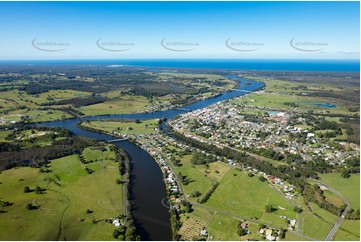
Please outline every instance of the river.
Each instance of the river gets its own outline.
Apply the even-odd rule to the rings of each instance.
[[[172,240],[172,233],[170,223],[170,216],[167,207],[163,205],[162,200],[167,197],[166,189],[161,171],[158,165],[152,157],[144,150],[130,142],[126,140],[114,143],[129,153],[133,167],[131,175],[131,196],[132,210],[137,228],[143,240],[156,240],[161,241],[168,240]],[[233,75],[226,77],[239,80],[240,84],[238,89],[223,94],[219,96],[199,101],[195,103],[185,106],[181,109],[144,113],[109,115],[93,116],[85,117],[84,120],[90,120],[116,118],[137,119],[143,120],[163,118],[171,119],[180,114],[190,111],[206,107],[214,103],[243,95],[261,88],[265,85],[259,82],[244,79]],[[114,137],[104,134],[92,132],[80,129],[76,124],[81,121],[78,119],[70,119],[66,120],[41,123],[38,125],[63,127],[71,131],[75,135],[105,140],[112,140]]]

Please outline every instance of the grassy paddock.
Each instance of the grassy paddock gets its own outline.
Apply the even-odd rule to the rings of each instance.
[[[336,234],[334,238],[334,240],[343,241],[359,241],[360,239],[360,221],[358,220],[345,220],[341,225],[341,226]]]
[[[324,240],[331,229],[333,225],[333,223],[337,220],[336,216],[324,210],[321,209],[316,205],[312,203],[310,205],[312,209],[313,210],[311,211],[307,208],[304,209],[303,213],[302,230],[304,234],[308,236],[317,240]],[[321,218],[319,218],[313,214],[312,215],[312,211],[321,216]]]
[[[112,240],[112,233],[115,227],[104,222],[105,218],[113,218],[121,214],[123,210],[122,185],[117,185],[114,181],[120,177],[116,164],[106,165],[95,162],[91,164],[94,173],[88,174],[80,163],[77,155],[72,155],[51,161],[49,168],[51,173],[39,173],[39,169],[26,167],[13,169],[5,171],[0,174],[0,194],[1,200],[13,202],[13,206],[5,207],[6,213],[1,214],[0,227],[0,240],[7,240]],[[44,194],[38,194],[34,192],[24,193],[23,188],[28,185],[33,190],[37,185],[45,189]],[[41,207],[38,209],[30,211],[24,207],[28,202]],[[60,238],[58,236],[59,224],[61,224]],[[49,182],[49,178],[53,179],[56,182]],[[93,212],[88,213],[87,209]],[[18,232],[21,227],[21,233]],[[95,223],[92,221],[100,221]]]
[[[140,123],[136,123],[133,121],[129,122],[125,122],[121,120],[119,122],[111,121],[90,121],[90,124],[86,122],[83,122],[82,125],[86,127],[89,127],[101,130],[109,133],[116,132],[122,134],[146,134],[154,132],[154,128],[158,128],[158,120],[149,120],[141,121]]]
[[[110,114],[117,114],[130,113],[146,111],[146,108],[148,104],[148,100],[143,96],[131,96],[127,95],[120,98],[110,100],[103,103],[96,104],[83,107],[78,110],[83,113],[87,116],[101,115]]]
[[[350,178],[342,178],[340,174],[341,173],[330,173],[326,174],[319,174],[321,181],[337,190],[338,191],[348,199],[350,203],[352,208],[356,210],[360,208],[360,174],[352,174]]]
[[[256,219],[261,223],[265,223],[277,227],[286,227],[286,220],[279,217],[282,216],[286,216],[289,218],[295,219],[296,215],[289,203],[276,191],[265,182],[259,181],[257,177],[248,178],[247,173],[235,170],[232,171],[227,173],[220,182],[219,186],[210,198],[205,204],[206,205],[218,209],[226,211],[232,214],[238,215],[250,219]],[[275,208],[281,207],[286,210],[279,209],[271,214],[265,213],[265,207],[267,204],[271,205]]]

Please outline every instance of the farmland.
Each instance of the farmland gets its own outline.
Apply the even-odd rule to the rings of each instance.
[[[305,209],[302,216],[303,218],[302,229],[304,234],[312,238],[314,238],[318,240],[324,240],[331,229],[333,225],[336,221],[338,217],[325,210],[319,208],[316,204],[312,203],[310,203],[310,208],[312,209],[306,208]]]
[[[338,191],[348,199],[350,203],[352,208],[356,210],[360,208],[360,174],[352,174],[351,177],[347,178],[342,178],[340,174],[341,173],[330,173],[326,174],[320,174],[321,180],[321,181],[330,186]]]
[[[154,132],[154,128],[158,128],[158,120],[149,120],[136,122],[132,121],[128,121],[121,120],[117,121],[97,121],[83,122],[80,126],[101,130],[111,134],[117,133],[116,134],[128,135],[131,134],[148,134]]]
[[[301,111],[347,115],[359,115],[359,97],[356,96],[359,90],[357,79],[349,81],[350,83],[345,86],[335,81],[331,82],[325,81],[331,79],[329,77],[320,82],[312,82],[308,78],[291,78],[287,80],[285,77],[281,77],[283,80],[275,78],[269,78],[257,76],[251,76],[245,75],[245,77],[260,81],[266,83],[266,88],[264,92],[253,93],[238,101],[233,101],[236,103],[245,105],[249,107],[255,107],[255,106],[279,109],[285,109],[290,108],[290,103]],[[354,110],[349,109],[354,106]],[[331,106],[326,105],[331,104]]]
[[[176,172],[182,174],[186,179],[190,181],[188,185],[183,185],[183,190],[188,200],[194,203],[198,204],[198,198],[192,195],[196,192],[200,192],[201,196],[209,190],[214,182],[218,182],[219,186],[202,206],[204,206],[236,216],[266,224],[278,228],[287,228],[286,220],[279,216],[285,216],[291,219],[296,219],[297,215],[288,201],[266,182],[259,181],[258,176],[253,177],[249,177],[247,172],[238,170],[224,163],[219,162],[215,162],[204,165],[193,165],[190,161],[192,155],[186,155],[182,157],[175,156],[181,160],[181,166],[173,166]],[[213,236],[215,240],[239,240],[240,238],[236,232],[238,223],[241,220],[234,217],[215,213],[196,205],[192,207],[195,211],[182,216],[185,228],[181,228],[180,233],[199,224],[200,227],[206,227],[209,234]],[[249,231],[253,232],[243,238],[249,237],[255,239],[260,239],[261,235],[257,233],[258,229],[257,225],[252,224]],[[265,212],[265,205],[271,205],[277,210],[270,214]],[[167,146],[171,151],[175,147]]]
[[[86,106],[78,109],[85,115],[89,116],[109,114],[119,114],[128,113],[143,112],[147,110],[148,101],[145,97],[141,96],[128,96],[128,95],[123,97],[111,99],[105,102],[97,104]]]
[[[281,216],[285,216],[292,219],[296,219],[297,215],[286,199],[279,194],[266,183],[260,181],[255,177],[250,178],[243,172],[235,170],[234,171],[227,173],[220,183],[219,187],[205,204],[211,207],[219,209],[250,219],[255,219],[260,223],[264,223],[276,227],[287,227],[285,220],[279,217]],[[276,208],[280,207],[285,210],[280,209],[270,214],[265,212],[265,205],[271,205]]]
[[[15,69],[10,73],[0,75],[5,80],[0,82],[0,121],[4,123],[21,121],[23,116],[27,117],[27,121],[38,122],[66,119],[76,115],[87,116],[145,112],[178,107],[204,98],[216,95],[235,86],[237,82],[216,74],[197,74],[189,72],[183,73],[179,71],[154,73],[132,68],[125,69],[121,68],[110,69],[106,67],[97,68],[98,77],[94,78],[92,73],[93,67],[76,66],[73,70],[65,69],[60,66],[54,66],[50,69],[58,74],[50,74],[39,66],[33,69],[40,73],[23,74],[21,67]]]
[[[107,146],[103,152],[98,150],[94,151],[90,147],[84,150],[84,157],[92,163],[85,165],[93,171],[92,175],[87,173],[76,154],[53,160],[49,164],[47,168],[50,172],[40,173],[38,168],[23,167],[6,170],[0,174],[0,194],[1,200],[9,201],[14,204],[3,209],[7,212],[1,214],[0,239],[7,240],[113,240],[112,233],[115,227],[106,223],[105,219],[114,218],[123,213],[123,198],[122,185],[116,184],[115,179],[121,179],[114,159],[115,155]],[[41,195],[34,192],[24,193],[25,185],[33,189],[38,186],[44,190]],[[25,205],[29,203],[38,208],[34,210],[27,210]],[[20,227],[22,232],[17,232]]]

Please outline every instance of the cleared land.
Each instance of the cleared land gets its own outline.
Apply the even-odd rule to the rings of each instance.
[[[347,240],[348,241],[359,241],[360,239],[360,221],[358,220],[345,220],[341,225],[341,226],[335,236],[334,240],[343,241]]]
[[[237,227],[240,220],[233,216],[238,216],[245,219],[251,219],[260,224],[263,223],[269,226],[280,228],[288,228],[286,220],[279,216],[285,216],[291,219],[297,219],[297,215],[288,201],[266,182],[259,181],[258,176],[249,177],[248,172],[237,170],[225,163],[219,162],[214,162],[203,165],[192,165],[191,160],[192,155],[183,156],[175,155],[176,159],[181,160],[181,166],[173,166],[177,174],[181,173],[184,179],[191,181],[186,185],[182,185],[185,194],[188,200],[197,204],[197,200],[203,196],[211,188],[213,183],[217,181],[220,185],[203,205],[212,209],[210,210],[194,205],[193,212],[181,215],[182,226],[180,232],[184,239],[189,240],[195,236],[199,236],[200,231],[204,226],[210,235],[215,240],[246,240],[247,238],[253,240],[262,240],[262,235],[258,233],[258,224],[249,223],[249,230],[251,233],[241,237],[237,233]],[[270,214],[265,212],[265,205],[272,205],[277,210]],[[285,239],[292,240],[298,240],[301,238],[293,234]],[[166,149],[179,151],[179,149],[169,145]],[[232,216],[228,216],[221,213],[213,213],[217,210],[228,213]],[[196,198],[192,196],[197,191],[202,194]],[[279,206],[285,210],[278,209]]]
[[[323,209],[319,208],[316,204],[312,203],[310,203],[311,210],[306,207],[303,212],[303,217],[302,230],[304,234],[312,238],[319,240],[324,240],[334,224],[338,218],[338,217]]]
[[[351,205],[351,208],[355,209],[355,210],[360,208],[360,174],[353,174],[348,178],[342,178],[339,173],[330,173],[326,174],[320,174],[321,181],[337,190],[344,196],[348,199]],[[340,228],[336,234],[334,240],[360,240],[360,220],[344,220]],[[329,199],[327,196],[326,194],[326,198]]]
[[[85,150],[84,157],[94,162],[84,165],[93,170],[93,174],[88,174],[81,163],[77,155],[73,155],[54,160],[49,165],[50,173],[39,173],[39,169],[26,167],[13,169],[5,171],[0,174],[0,198],[4,201],[10,201],[13,205],[1,208],[7,212],[0,214],[0,240],[113,240],[112,233],[115,226],[105,223],[104,219],[116,217],[123,213],[122,185],[116,184],[115,179],[121,179],[116,163],[110,159],[115,158],[108,146],[101,156],[98,150],[94,151],[89,148]],[[28,186],[33,189],[37,186],[46,189],[43,194],[37,194],[33,191],[28,193],[24,193],[24,186]],[[25,206],[29,203],[40,208],[35,210],[27,210]]]
[[[228,212],[248,219],[255,219],[260,223],[264,223],[278,228],[282,227],[286,228],[287,226],[285,219],[280,218],[280,216],[286,216],[291,219],[296,219],[296,214],[293,210],[293,207],[289,204],[287,200],[265,182],[259,181],[257,176],[249,178],[246,173],[238,170],[232,170],[232,172],[227,173],[221,181],[219,186],[215,191],[210,198],[204,205]],[[265,213],[265,205],[271,205],[276,209],[280,206],[286,210],[279,209],[272,213]]]
[[[356,79],[349,82],[351,83],[340,84],[343,82],[326,82],[331,77],[314,77],[314,79],[320,79],[320,82],[315,81],[309,82],[306,77],[303,82],[301,78],[295,77],[288,80],[282,80],[259,77],[249,76],[244,77],[263,82],[266,84],[265,91],[251,94],[234,101],[239,104],[245,104],[251,106],[259,106],[279,109],[292,108],[289,104],[295,104],[299,110],[306,111],[312,111],[321,113],[359,115],[359,99],[357,99],[357,93],[359,93],[359,85]],[[327,108],[322,106],[324,104],[334,104],[336,107]],[[351,111],[348,109],[352,106],[355,110]]]
[[[290,94],[282,93],[267,93],[255,94],[251,94],[246,96],[232,102],[239,104],[246,104],[250,106],[254,106],[267,107],[279,109],[288,109],[291,107],[286,103],[293,103],[298,106],[298,108],[304,111],[308,111],[312,110],[320,112],[326,111],[331,113],[346,114],[350,114],[347,110],[347,106],[339,102],[335,103],[337,101],[324,98],[312,97],[306,96],[302,96]],[[332,103],[337,106],[334,108],[325,108],[314,104],[323,104],[325,103]]]
[[[141,121],[137,123],[133,121],[125,121],[119,120],[121,121],[97,121],[83,122],[81,126],[93,128],[104,131],[110,133],[116,132],[117,133],[126,135],[127,134],[146,134],[154,132],[154,128],[158,128],[158,120],[149,120]]]
[[[137,113],[146,111],[148,103],[148,100],[143,96],[131,96],[127,95],[120,98],[110,100],[103,103],[96,104],[83,107],[78,109],[87,116],[88,116],[111,114]]]
[[[360,174],[352,174],[350,178],[342,178],[340,174],[341,173],[330,173],[326,174],[319,174],[321,181],[337,190],[338,191],[348,199],[350,203],[352,208],[356,210],[360,208]]]

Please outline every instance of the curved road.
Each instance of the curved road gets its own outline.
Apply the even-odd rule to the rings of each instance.
[[[329,189],[331,191],[335,193],[339,196],[340,196],[346,205],[346,207],[345,209],[330,231],[325,240],[326,241],[331,241],[338,230],[344,219],[347,213],[350,209],[351,207],[349,202],[346,197],[345,197],[339,192],[333,188],[324,183],[321,182],[317,180],[314,180],[320,185],[322,185]]]

